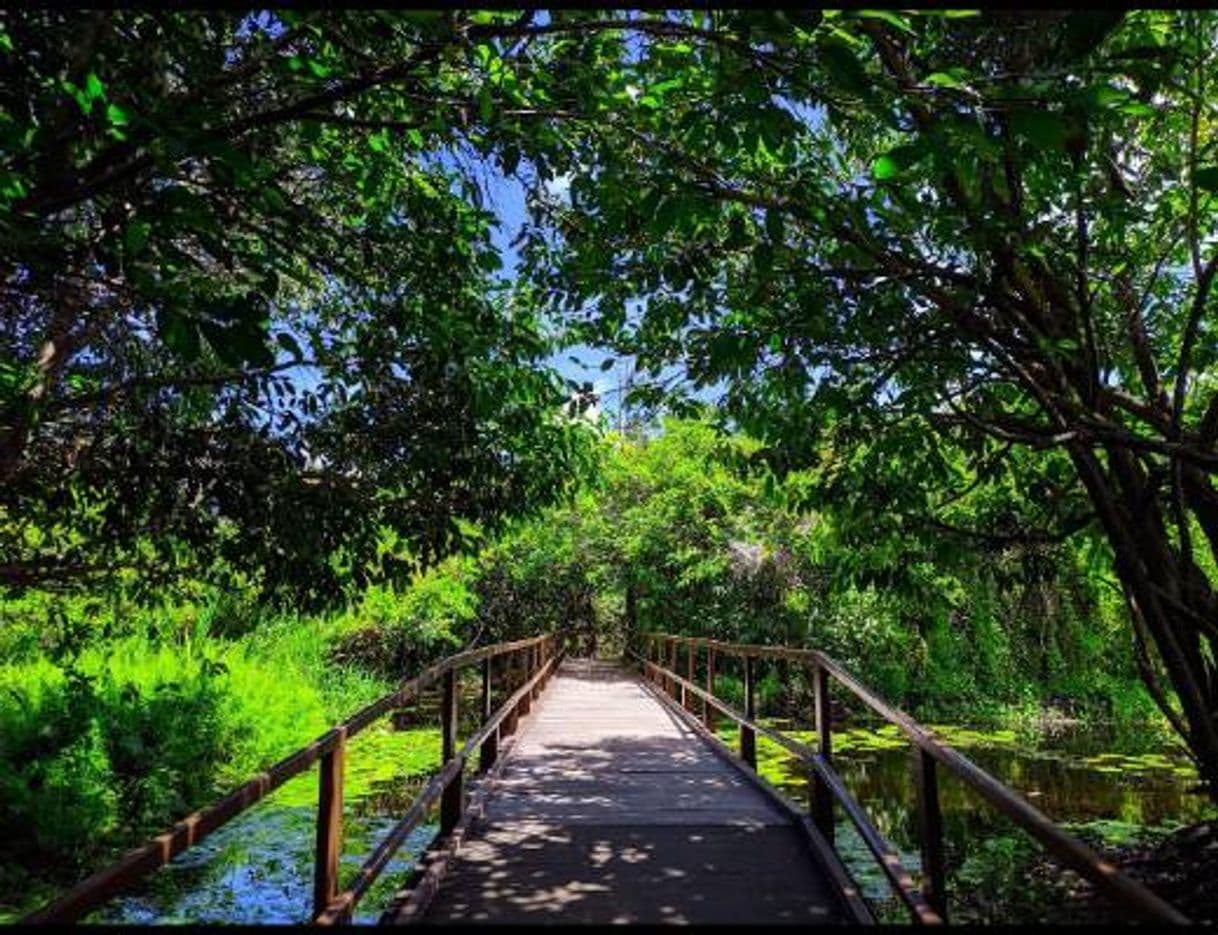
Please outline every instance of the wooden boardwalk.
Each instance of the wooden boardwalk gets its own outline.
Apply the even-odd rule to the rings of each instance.
[[[487,791],[485,811],[466,830],[422,919],[430,923],[806,923],[847,921],[835,889],[813,858],[805,832],[793,824],[790,814],[662,703],[640,679],[609,663],[567,660],[547,688]]]

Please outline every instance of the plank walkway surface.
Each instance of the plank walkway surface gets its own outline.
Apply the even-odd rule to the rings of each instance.
[[[608,663],[568,659],[545,690],[488,791],[485,810],[471,824],[422,920],[429,923],[806,923],[844,921],[835,893],[788,817],[740,771],[657,700],[637,678]]]

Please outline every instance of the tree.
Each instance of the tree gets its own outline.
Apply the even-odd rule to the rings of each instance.
[[[581,458],[577,424],[560,416],[568,390],[539,364],[549,349],[543,325],[528,295],[509,296],[494,278],[500,264],[466,150],[519,160],[503,149],[534,116],[520,103],[530,67],[508,70],[493,37],[518,14],[153,12],[16,10],[0,14],[0,581],[7,585],[77,586],[126,569],[148,584],[224,559],[264,571],[269,589],[285,583],[322,597],[336,593],[327,563],[337,548],[366,555],[385,525],[408,538],[408,557],[426,562],[460,542],[455,519],[483,522],[546,501],[568,486]]]
[[[876,437],[905,464],[891,509],[945,523],[933,508],[1014,478],[1041,492],[1031,505],[1049,528],[1029,528],[1027,513],[1008,517],[1008,529],[964,532],[1059,539],[1089,525],[1103,533],[1125,592],[1145,678],[1218,796],[1218,594],[1218,490],[1218,402],[1213,303],[1218,175],[1211,82],[1218,18],[1208,12],[986,14],[858,12],[789,16],[776,12],[664,15],[614,27],[634,32],[630,54],[597,65],[606,76],[595,121],[579,122],[568,204],[538,205],[528,264],[559,310],[590,309],[579,335],[613,341],[654,375],[682,362],[692,387],[724,386],[724,413],[770,444],[773,463],[791,467],[833,457],[847,466],[856,440]],[[950,448],[968,457],[969,475],[958,479],[943,466]],[[1014,458],[1024,448],[1044,457]]]

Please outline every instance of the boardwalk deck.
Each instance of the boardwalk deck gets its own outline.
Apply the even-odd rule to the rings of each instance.
[[[662,704],[636,678],[607,663],[567,661],[544,693],[493,783],[484,814],[470,825],[423,919],[430,923],[574,922],[591,923],[839,922],[845,920],[835,891],[813,859],[802,833],[770,798]]]

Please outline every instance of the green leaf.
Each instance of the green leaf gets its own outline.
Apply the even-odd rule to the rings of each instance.
[[[765,217],[765,224],[767,232],[772,242],[777,243],[781,243],[784,238],[784,218],[782,212],[772,209],[767,209]]]
[[[1009,116],[1010,129],[1016,135],[1025,139],[1038,148],[1046,150],[1064,150],[1067,132],[1065,122],[1059,115],[1041,110],[1019,109],[1011,112]]]
[[[831,75],[835,82],[845,89],[855,94],[862,95],[869,91],[869,84],[863,67],[851,49],[842,40],[834,39],[821,44],[821,52],[830,68]]]
[[[894,178],[899,172],[900,168],[896,160],[889,155],[879,157],[872,163],[872,174],[875,179],[879,181],[885,181]]]
[[[331,73],[331,69],[322,63],[313,59],[308,59],[307,64],[308,68],[313,75],[319,78],[323,78],[328,77]]]
[[[281,348],[294,357],[299,358],[303,356],[299,344],[291,333],[287,332],[279,332],[276,336],[276,341]]]
[[[960,69],[954,69],[950,72],[936,72],[929,75],[924,79],[926,83],[934,86],[958,90],[967,90],[967,86],[964,80],[965,73]]]
[[[1197,187],[1205,190],[1214,192],[1218,191],[1218,165],[1197,168],[1193,174],[1193,182]]]
[[[895,13],[885,10],[859,10],[854,14],[861,18],[874,19],[882,21],[912,36],[914,31],[905,18]]]
[[[91,71],[87,76],[84,89],[86,96],[90,101],[104,96],[104,86],[96,74]]]
[[[174,310],[162,306],[157,313],[158,334],[161,340],[168,348],[186,361],[194,361],[199,355],[200,349],[199,332],[195,322]]]
[[[137,255],[142,251],[148,240],[151,229],[150,222],[135,220],[128,224],[124,236],[124,242],[127,254],[132,257]]]
[[[107,105],[107,118],[111,125],[118,126],[126,126],[129,122],[129,116],[126,110],[114,104]]]

